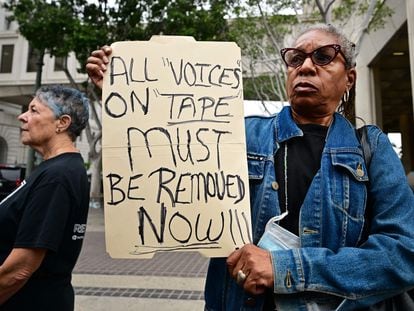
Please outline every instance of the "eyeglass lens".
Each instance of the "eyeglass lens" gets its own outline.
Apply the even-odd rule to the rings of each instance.
[[[284,56],[286,62],[289,66],[293,67],[297,67],[303,64],[306,58],[310,56],[314,64],[321,66],[329,64],[335,57],[338,53],[336,49],[332,46],[323,46],[309,53],[306,53],[300,50],[296,49],[291,49],[287,51]]]

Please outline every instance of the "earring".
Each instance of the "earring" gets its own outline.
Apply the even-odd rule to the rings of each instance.
[[[347,103],[349,99],[350,93],[349,89],[347,89],[343,95],[342,97],[342,101],[345,103]]]

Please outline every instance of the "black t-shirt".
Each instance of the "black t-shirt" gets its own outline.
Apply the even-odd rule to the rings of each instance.
[[[298,126],[303,132],[305,136],[295,137],[281,144],[280,148],[275,157],[275,165],[277,180],[279,187],[279,202],[282,214],[286,209],[285,184],[285,174],[284,170],[285,154],[285,144],[287,144],[287,181],[288,189],[287,193],[288,197],[287,206],[289,213],[279,224],[294,234],[298,235],[299,219],[300,209],[310,185],[315,175],[320,168],[321,156],[325,143],[328,127],[314,124],[299,124]]]
[[[71,274],[80,252],[85,232],[89,202],[89,186],[82,158],[79,153],[65,153],[43,162],[15,192],[0,203],[0,263],[3,263],[13,248],[43,248],[48,250],[44,259],[39,268],[22,288],[4,304],[0,306],[0,310],[74,310],[74,296],[71,284]]]

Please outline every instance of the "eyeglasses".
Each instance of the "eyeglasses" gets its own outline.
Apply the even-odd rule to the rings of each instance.
[[[341,50],[341,46],[337,44],[330,44],[318,48],[311,52],[307,53],[295,48],[285,48],[280,51],[282,57],[287,66],[295,68],[301,66],[305,62],[306,58],[310,57],[314,65],[322,66],[326,65],[333,61],[339,52],[343,56],[346,62],[345,56]]]

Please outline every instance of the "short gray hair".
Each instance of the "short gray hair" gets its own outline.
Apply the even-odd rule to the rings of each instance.
[[[81,132],[86,126],[89,119],[89,100],[85,97],[83,93],[75,89],[58,85],[54,85],[50,86],[44,86],[38,89],[35,96],[44,104],[48,106],[53,112],[57,119],[63,115],[69,115],[72,121],[68,129],[68,133],[73,141],[79,136]]]
[[[356,66],[355,53],[355,44],[346,37],[344,33],[332,24],[317,24],[313,25],[307,25],[306,28],[302,29],[296,37],[295,41],[300,37],[305,34],[311,31],[319,31],[327,33],[332,35],[337,38],[338,42],[341,47],[341,50],[345,57],[346,65],[346,69],[352,68]]]
[[[294,40],[296,42],[298,38],[307,33],[311,31],[320,31],[329,34],[333,35],[338,40],[338,44],[341,46],[341,50],[345,57],[345,68],[348,70],[356,66],[355,44],[346,37],[341,30],[331,24],[315,24],[313,25],[306,25],[306,28],[303,28],[299,33]],[[342,97],[341,102],[338,108],[338,112],[345,116],[349,120],[354,123],[355,119],[355,98],[356,84],[355,82],[349,91],[348,96]]]

